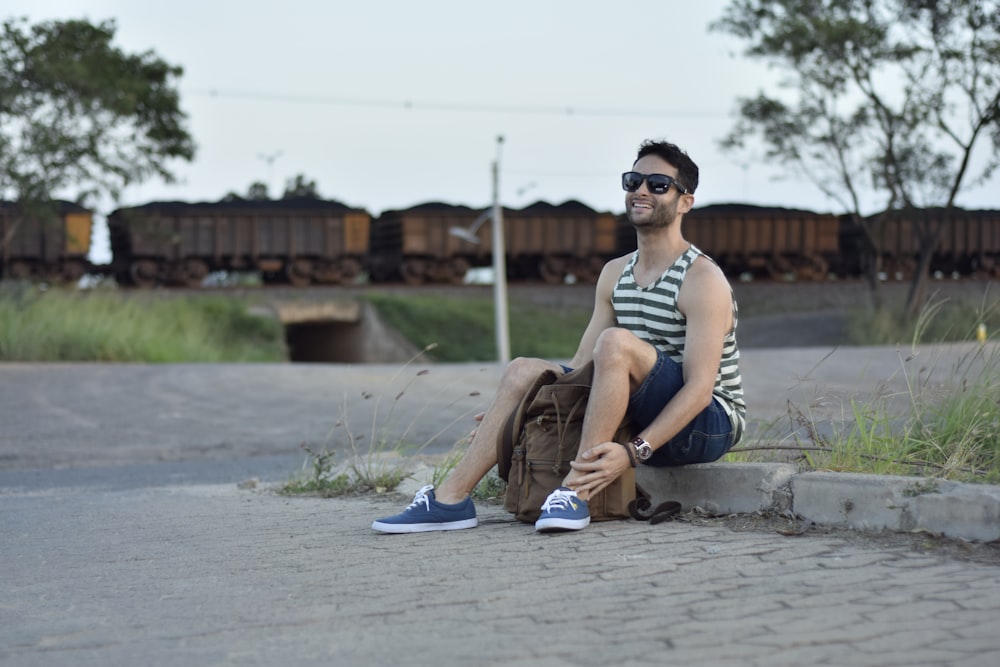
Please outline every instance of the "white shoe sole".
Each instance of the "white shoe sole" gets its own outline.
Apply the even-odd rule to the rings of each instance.
[[[479,524],[477,518],[472,518],[464,520],[442,523],[401,524],[387,523],[376,521],[372,523],[372,529],[379,532],[397,534],[439,531],[453,530],[473,528]]]
[[[590,521],[590,516],[583,519],[547,518],[537,520],[535,524],[535,528],[537,532],[573,531],[582,529],[589,525]]]

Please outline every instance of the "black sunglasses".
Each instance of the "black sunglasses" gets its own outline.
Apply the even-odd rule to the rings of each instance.
[[[653,194],[659,195],[666,194],[672,185],[676,187],[681,194],[689,194],[689,191],[680,184],[677,180],[670,176],[662,174],[643,174],[639,172],[630,171],[622,174],[622,186],[625,191],[630,192],[636,192],[645,179],[649,191]]]

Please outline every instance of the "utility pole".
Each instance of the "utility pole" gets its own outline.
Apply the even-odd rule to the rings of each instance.
[[[492,206],[492,252],[494,276],[494,299],[497,355],[499,363],[506,364],[510,361],[510,353],[508,311],[504,231],[502,207],[500,203],[499,187],[500,154],[504,138],[501,134],[497,138],[496,158],[492,166],[493,201]]]
[[[273,170],[273,165],[277,158],[281,157],[283,155],[283,151],[279,150],[270,154],[258,154],[258,158],[266,162],[268,167],[268,174],[266,186],[269,189],[272,184]],[[277,193],[272,197],[269,191],[268,196],[270,198],[277,199],[281,198],[281,192]]]

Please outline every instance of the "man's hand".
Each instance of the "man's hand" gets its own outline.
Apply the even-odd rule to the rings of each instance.
[[[564,481],[564,485],[576,491],[578,496],[584,500],[588,500],[609,485],[631,467],[630,457],[625,449],[621,444],[614,442],[606,442],[595,446],[581,453],[577,460],[571,462],[572,470]]]

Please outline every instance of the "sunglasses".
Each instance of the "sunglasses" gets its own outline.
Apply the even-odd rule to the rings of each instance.
[[[645,180],[648,189],[652,194],[659,195],[666,194],[672,185],[676,187],[681,194],[689,194],[689,191],[681,185],[677,180],[670,176],[662,174],[643,174],[639,172],[631,171],[622,174],[622,186],[624,190],[631,193],[636,192]]]

